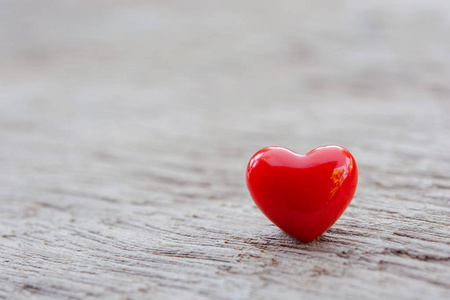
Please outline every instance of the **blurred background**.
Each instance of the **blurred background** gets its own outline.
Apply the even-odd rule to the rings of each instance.
[[[98,1],[4,1],[0,2],[0,125],[3,143],[10,141],[15,145],[6,152],[25,147],[30,143],[40,143],[39,150],[59,141],[61,147],[94,147],[91,151],[108,152],[123,148],[146,147],[162,152],[167,148],[182,145],[197,153],[202,146],[245,154],[246,158],[263,146],[280,144],[303,152],[321,144],[339,143],[352,147],[377,146],[374,140],[391,136],[391,140],[410,138],[418,141],[418,146],[435,141],[440,128],[449,126],[449,121],[438,114],[444,110],[449,112],[450,78],[450,9],[448,1],[350,1]],[[75,159],[80,149],[66,149]],[[19,135],[32,135],[37,139],[20,140]]]
[[[207,166],[206,170],[226,174],[242,189],[242,178],[236,175],[244,172],[246,162],[256,150],[269,145],[282,145],[304,153],[321,144],[341,144],[362,157],[362,166],[401,164],[408,153],[427,155],[431,151],[448,151],[450,77],[450,8],[447,0],[413,1],[237,1],[2,1],[0,5],[0,125],[3,178],[8,183],[14,176],[37,181],[39,176],[83,173],[98,164],[111,166],[106,159],[117,158],[140,165],[159,165],[176,173],[178,165],[188,161],[193,168]],[[412,168],[430,168],[429,161]],[[116,192],[117,185],[110,183],[108,187]],[[228,166],[230,173],[222,172]]]
[[[271,145],[281,145],[304,153],[322,144],[340,144],[362,156],[362,166],[400,164],[407,153],[428,155],[424,145],[439,152],[448,149],[450,78],[450,8],[447,0],[413,1],[227,1],[3,1],[0,6],[0,125],[2,164],[4,180],[9,183],[15,175],[37,181],[39,176],[81,173],[111,156],[139,164],[159,164],[165,169],[171,162],[176,175],[178,160],[202,169],[202,163],[222,174],[226,174],[242,189],[242,178],[235,175],[244,173],[246,161],[260,148]],[[118,187],[112,182],[108,187],[115,191]],[[231,168],[229,173],[222,173],[224,166]]]

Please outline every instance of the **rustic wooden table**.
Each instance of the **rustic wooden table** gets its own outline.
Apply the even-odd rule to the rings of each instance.
[[[45,298],[89,299],[196,298],[233,299],[450,299],[450,6],[447,1],[341,1],[11,1],[0,2],[0,298],[16,299]],[[349,149],[357,160],[360,176],[356,197],[339,221],[321,237],[308,244],[290,238],[267,220],[254,205],[245,186],[245,169],[249,158],[260,148],[276,144],[303,153],[323,144],[339,144]]]

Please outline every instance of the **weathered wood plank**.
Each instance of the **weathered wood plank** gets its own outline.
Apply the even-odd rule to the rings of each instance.
[[[324,299],[448,299],[450,292],[450,151],[450,37],[448,33],[450,14],[447,1],[361,3],[357,1],[275,2],[227,1],[189,2],[92,1],[58,2],[48,1],[2,1],[0,21],[0,298],[22,299],[37,298],[107,299],[150,298],[283,299],[287,298]],[[301,153],[323,144],[339,144],[351,150],[357,161],[361,178],[355,199],[339,221],[316,241],[305,244],[290,238],[269,222],[254,205],[246,189],[244,177],[247,160],[262,147],[279,144]]]

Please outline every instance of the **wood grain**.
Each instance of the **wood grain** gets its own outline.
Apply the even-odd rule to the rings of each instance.
[[[379,1],[371,4],[358,1],[259,1],[1,1],[0,19],[0,299],[137,299],[148,298],[171,299],[450,299],[450,117],[450,12],[448,1]],[[356,158],[360,174],[358,190],[352,204],[337,223],[316,241],[301,244],[270,223],[254,205],[245,187],[245,169],[249,158],[259,149],[271,145],[285,146],[302,154],[324,144],[339,144],[350,150]]]

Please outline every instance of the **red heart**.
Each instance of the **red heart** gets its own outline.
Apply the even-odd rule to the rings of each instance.
[[[275,224],[281,229],[296,239],[306,242],[313,240],[322,234],[334,224],[345,210],[351,201],[355,192],[357,184],[357,167],[354,159],[349,151],[339,146],[323,146],[315,149],[304,155],[300,155],[283,147],[268,147],[259,151],[250,159],[247,169],[247,186],[254,201],[261,211]]]

